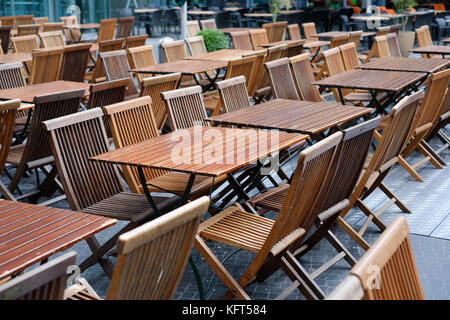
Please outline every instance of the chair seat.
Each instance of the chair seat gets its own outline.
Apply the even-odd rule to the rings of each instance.
[[[86,213],[99,215],[122,220],[135,221],[139,221],[147,218],[154,213],[145,195],[143,195],[125,192],[121,192],[81,210]],[[157,205],[168,199],[168,197],[163,197],[151,196]]]
[[[365,91],[358,91],[346,95],[344,98],[345,100],[353,102],[357,101],[361,101],[366,102],[371,101],[371,96],[369,92]],[[384,93],[381,93],[377,94],[377,100],[380,101],[384,100],[387,96],[387,94],[383,92]]]
[[[216,241],[249,251],[256,253],[260,251],[274,225],[274,221],[264,217],[244,212],[236,203],[228,208],[199,225],[199,235],[204,238]]]
[[[254,207],[258,207],[264,209],[272,210],[278,212],[281,210],[281,207],[286,196],[289,188],[289,184],[285,183],[277,187],[248,200],[249,203]]]
[[[210,96],[204,96],[203,101],[206,109],[212,111],[213,111],[216,109],[219,99],[218,97]]]

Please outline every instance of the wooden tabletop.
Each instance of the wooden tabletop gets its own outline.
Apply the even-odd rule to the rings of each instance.
[[[244,16],[249,17],[257,18],[260,17],[272,17],[272,14],[270,13],[245,13]]]
[[[244,8],[238,7],[225,7],[224,6],[223,11],[231,11],[233,12],[238,11]]]
[[[312,34],[312,36],[320,38],[331,38],[339,36],[349,36],[350,34],[350,32],[342,31],[328,31],[330,32],[325,32],[314,34]],[[367,37],[371,36],[376,35],[376,32],[363,32],[361,36],[362,37]]]
[[[328,46],[332,43],[329,41],[321,41],[307,40],[303,45],[304,48],[314,48],[322,46]]]
[[[358,15],[352,15],[350,18],[354,20],[367,21],[376,20],[383,21],[387,21],[391,19],[400,18],[405,16],[402,14],[393,14],[395,15],[389,14],[383,14],[381,15],[372,15],[368,16]]]
[[[385,57],[376,59],[356,67],[361,69],[376,70],[399,71],[415,72],[419,72],[432,73],[450,64],[450,60],[437,58],[435,59],[418,58],[400,57]]]
[[[25,53],[9,53],[4,55],[0,55],[0,64],[13,63],[22,62],[20,63],[28,62],[32,61],[32,54],[31,52],[27,53],[29,52]]]
[[[303,40],[281,40],[283,41],[274,42],[263,44],[259,44],[260,47],[268,48],[273,46],[285,44],[289,47],[302,45],[307,41]]]
[[[186,14],[195,15],[215,15],[218,13],[215,11],[205,11],[195,10],[191,10],[186,12],[188,13]]]
[[[96,29],[100,27],[100,24],[98,23],[87,23],[85,24],[76,24],[64,26],[64,28],[75,29],[83,30],[92,29]]]
[[[247,129],[239,129],[220,127],[205,127],[197,126],[162,135],[156,138],[122,148],[90,158],[91,160],[126,165],[165,169],[173,171],[198,174],[215,177],[232,172],[270,154],[284,149],[308,138],[307,135],[282,132]]]
[[[450,43],[450,37],[440,40],[441,42],[446,43]]]
[[[370,112],[370,108],[343,105],[339,102],[314,102],[293,100],[275,99],[267,102],[243,109],[223,114],[206,119],[214,123],[242,126],[264,129],[276,129],[291,132],[309,134],[309,135],[318,133],[343,122],[353,119]]]
[[[347,71],[338,75],[329,77],[322,80],[316,81],[312,83],[323,87],[338,88],[345,88],[367,90],[374,90],[390,92],[398,92],[413,84],[414,84],[426,77],[427,73],[410,72],[382,71],[378,70],[365,70],[359,69]]]
[[[232,49],[223,49],[218,51],[210,52],[205,54],[201,54],[192,56],[189,56],[182,59],[185,60],[197,60],[214,61],[218,61],[227,62],[234,59],[238,58],[242,58],[243,54],[248,54],[254,52],[254,50]]]
[[[45,259],[58,252],[65,250],[75,244],[115,224],[117,220],[106,218],[101,216],[72,211],[5,200],[0,200],[0,280],[22,271],[28,267]]]
[[[450,46],[442,45],[428,45],[430,46],[425,46],[411,49],[410,52],[416,53],[435,54],[442,54],[446,55],[450,54]]]
[[[89,83],[68,81],[59,80],[59,81],[50,82],[9,89],[0,90],[0,99],[4,100],[17,99],[21,99],[22,102],[28,103],[32,103],[35,96],[57,93],[66,91],[84,89],[85,91],[85,96],[89,96],[89,89],[90,85]]]
[[[229,28],[224,28],[218,29],[222,32],[226,34],[234,32],[239,32],[255,30],[258,28],[239,27],[231,27]]]
[[[225,68],[227,65],[227,61],[205,60],[180,60],[176,61],[154,65],[130,70],[132,72],[142,73],[161,74],[174,73],[178,72],[187,75],[192,75],[209,71],[221,68]]]
[[[140,9],[136,9],[135,8],[134,13],[149,13],[154,12],[162,9],[156,8],[142,8]]]

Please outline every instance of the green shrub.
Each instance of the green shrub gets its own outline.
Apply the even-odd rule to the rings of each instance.
[[[228,41],[227,37],[224,33],[219,30],[207,29],[208,30],[203,30],[198,33],[197,32],[197,36],[203,36],[204,43],[206,48],[207,52],[211,52],[223,49],[227,49],[228,47]]]

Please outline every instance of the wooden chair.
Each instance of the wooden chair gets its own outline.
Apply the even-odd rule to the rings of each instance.
[[[312,72],[317,73],[316,80],[320,79],[325,76],[327,71],[327,66],[324,62],[324,53],[320,52],[312,62],[314,68]],[[349,35],[340,35],[332,37],[331,42],[328,48],[328,50],[339,47],[340,46],[347,43],[349,39]]]
[[[155,65],[157,64],[152,45],[143,45],[145,46],[134,47],[127,50],[127,56],[131,69],[140,68]],[[135,75],[137,78],[139,83],[141,83],[146,75],[141,73],[136,73]]]
[[[282,58],[280,59],[264,63],[269,75],[271,85],[272,93],[276,99],[280,99],[301,100],[296,89],[296,86],[290,70],[289,62],[289,58]]]
[[[144,46],[148,37],[147,33],[143,35],[129,36],[125,38],[125,49],[129,50],[128,49],[141,46]]]
[[[284,40],[285,38],[286,31],[287,21],[282,21],[280,22],[265,23],[260,26],[267,31],[268,43],[277,42]]]
[[[92,44],[88,43],[83,43],[79,44],[68,45],[64,47],[64,51],[61,66],[59,78],[60,80],[71,81],[83,82],[84,80],[88,63],[90,51]]]
[[[344,66],[345,70],[347,71],[356,69],[357,66],[359,66],[358,53],[357,55],[356,45],[352,42],[339,46],[339,48]]]
[[[68,44],[75,43],[79,42],[81,40],[81,36],[82,36],[81,32],[79,29],[69,28],[63,28],[63,31]],[[68,16],[66,17],[60,17],[60,20],[65,24],[63,25],[67,27],[71,25],[77,24],[77,21],[76,16]]]
[[[30,52],[34,49],[38,49],[39,47],[38,40],[38,36],[36,35],[30,35],[26,36],[22,36],[12,37],[11,40],[13,48],[13,52],[18,52],[16,53],[25,52]]]
[[[42,32],[51,32],[58,31],[62,33],[63,28],[64,24],[65,23],[60,22],[56,22],[54,23],[44,23],[43,26],[43,31],[39,31]]]
[[[200,28],[199,24],[197,20],[186,21],[186,29],[187,37],[195,37],[200,32]]]
[[[394,24],[396,25],[391,25],[390,28],[390,33],[395,33],[397,36],[398,38],[399,32],[400,32],[402,28],[402,24]]]
[[[363,299],[372,300],[425,300],[413,254],[411,245],[408,234],[409,230],[408,223],[404,217],[397,217],[386,229],[352,269],[350,273],[330,294],[326,300],[359,300]]]
[[[37,49],[32,51],[33,60],[32,61],[32,68],[29,80],[29,85],[55,81],[59,79],[61,63],[63,58],[64,48],[51,48],[49,49]]]
[[[102,258],[116,243],[119,235],[147,222],[156,217],[147,199],[144,195],[133,194],[126,191],[123,181],[117,167],[89,160],[92,156],[111,151],[104,125],[103,112],[100,107],[44,122],[44,126],[50,137],[50,142],[60,178],[71,209],[121,220],[128,221],[126,225],[101,246],[94,236],[86,239],[90,249],[94,253],[79,265],[81,272],[98,261],[108,276],[112,276],[113,268],[108,259]],[[162,213],[168,212],[168,207],[174,203],[167,202],[165,198],[152,196]],[[94,186],[91,181],[99,181],[98,185]]]
[[[319,91],[316,86],[311,84],[314,80],[314,76],[312,70],[311,64],[309,59],[310,57],[308,53],[307,53],[289,58],[291,70],[300,99],[306,101],[322,102],[323,100],[321,96]]]
[[[15,16],[3,16],[5,17],[0,17],[0,25],[3,26],[10,26],[14,28],[15,18]]]
[[[105,77],[103,65],[100,58],[97,56],[94,67],[93,71],[88,71],[85,76],[85,80],[87,80],[91,83],[98,83],[104,81],[106,81],[106,77]],[[116,39],[114,40],[110,40],[100,41],[98,53],[108,52],[110,51],[121,50],[123,46],[123,39]]]
[[[7,54],[9,50],[10,40],[10,35],[12,27],[13,26],[8,26],[0,25],[0,36],[2,51],[5,54]]]
[[[231,32],[230,35],[233,45],[234,49],[251,50],[253,50],[252,44],[250,40],[249,33],[248,31],[240,31],[238,32]]]
[[[108,81],[122,79],[126,78],[130,79],[127,90],[125,94],[126,97],[130,97],[137,96],[139,92],[134,82],[133,76],[130,71],[130,66],[129,66],[125,50],[118,50],[114,51],[99,53],[99,56],[102,62],[106,77]]]
[[[87,104],[86,109],[100,108],[104,106],[120,102],[124,100],[125,94],[126,89],[129,83],[129,79],[118,79],[120,80],[108,81],[96,84],[91,84],[89,88],[89,99]],[[110,128],[106,127],[107,131]],[[108,136],[111,137],[110,133]],[[107,121],[104,122],[107,123]]]
[[[267,31],[264,29],[256,29],[254,30],[250,30],[249,33],[250,37],[253,47],[254,50],[256,50],[265,49],[259,45],[264,44],[270,43],[267,35]]]
[[[39,37],[41,42],[41,47],[44,48],[64,47],[66,44],[61,31],[54,31],[50,32],[47,32],[39,33]]]
[[[355,44],[355,48],[358,49],[361,39],[363,32],[362,30],[357,30],[359,31],[354,31],[350,32],[350,36],[348,40],[348,43],[353,43]]]
[[[50,143],[47,132],[42,125],[42,122],[51,119],[78,112],[80,106],[81,98],[85,95],[85,90],[75,90],[39,96],[36,96],[33,101],[34,106],[29,132],[25,143],[11,147],[6,162],[17,167],[11,181],[8,186],[8,189],[12,194],[18,185],[24,174],[27,170],[40,170],[47,176],[46,180],[53,181],[56,174]],[[39,194],[47,195],[48,190],[44,190],[46,186],[44,181],[37,190],[33,191],[28,194],[17,197],[17,200]],[[50,165],[54,166],[50,172],[44,167]],[[57,197],[53,200],[61,200],[61,198]],[[39,178],[37,182],[39,185]]]
[[[245,76],[239,76],[220,81],[216,83],[220,96],[222,108],[223,113],[226,113],[246,108],[251,106],[251,105],[246,85],[246,80]]]
[[[17,109],[21,104],[19,99],[14,99],[16,100],[2,101],[0,103],[0,173],[4,173],[3,172],[8,155],[9,150],[12,142],[14,130],[14,125],[16,117]],[[0,181],[0,194],[9,200],[15,200],[15,198],[5,185]],[[21,71],[19,68],[19,74]],[[2,77],[1,72],[0,77]]]
[[[302,40],[301,33],[300,35],[299,25],[297,24],[289,24],[291,25],[287,25],[287,27],[290,41],[291,40]]]
[[[189,51],[190,55],[193,56],[202,54],[206,54],[207,52],[203,39],[203,36],[198,36],[194,37],[186,38],[185,41]]]
[[[337,222],[340,227],[349,234],[350,237],[366,250],[370,247],[363,236],[369,225],[372,220],[380,230],[384,230],[385,226],[379,217],[390,205],[395,204],[401,210],[406,213],[411,212],[401,201],[383,182],[384,179],[394,165],[398,162],[398,158],[412,134],[414,127],[414,123],[418,110],[420,101],[423,97],[423,91],[418,92],[404,98],[398,103],[393,108],[385,120],[385,124],[382,137],[376,132],[374,137],[378,139],[378,143],[374,153],[370,155],[359,180],[349,200],[349,205],[341,212]],[[355,205],[368,217],[358,232],[352,228],[344,219],[345,215]],[[380,209],[375,213],[362,201],[373,192],[378,187],[390,200],[380,205]]]
[[[377,36],[383,36],[391,32],[391,26],[386,26],[384,27],[379,27],[377,30]]]
[[[20,25],[28,25],[33,24],[33,21],[34,15],[30,14],[32,15],[24,15],[16,16],[15,18],[15,22],[16,28]]]
[[[281,209],[277,216],[275,221],[252,213],[246,212],[243,207],[236,203],[202,223],[199,227],[199,231],[195,239],[195,247],[205,260],[224,283],[229,290],[222,298],[227,299],[234,297],[241,299],[250,299],[244,288],[264,274],[264,268],[269,261],[276,265],[272,269],[280,267],[295,284],[299,284],[298,288],[307,298],[315,298],[316,296],[308,284],[296,273],[298,263],[290,251],[290,247],[302,240],[311,227],[311,223],[317,217],[318,211],[312,209],[321,205],[325,189],[324,185],[330,174],[329,168],[332,163],[336,153],[337,147],[342,137],[342,133],[336,133],[300,153],[296,169],[294,173],[291,185]],[[238,280],[236,280],[207,245],[208,240],[217,242],[255,253],[254,258]]]
[[[175,90],[181,78],[181,73],[173,73],[171,74],[163,75],[145,78],[141,82],[141,87],[140,96],[150,96],[152,103],[152,108],[157,128],[161,131],[168,118],[166,107],[164,102],[161,97],[161,92]]]
[[[22,25],[18,25],[17,28],[17,36],[33,35],[37,35],[39,31],[40,27],[40,25],[30,24],[26,24]]]
[[[201,27],[203,30],[210,29],[217,29],[216,23],[215,19],[209,19],[205,20],[200,20]]]
[[[117,18],[112,18],[110,19],[101,19],[100,22],[100,28],[99,26],[98,36],[95,42],[99,43],[101,41],[114,39],[114,34],[117,21]]]
[[[185,48],[185,41],[183,40],[177,40],[179,41],[174,41],[169,43],[165,43],[161,44],[166,62],[170,62],[180,60],[183,58],[187,57],[187,56]]]
[[[40,25],[39,33],[40,32],[44,32],[44,25],[45,23],[49,23],[49,18],[47,17],[34,17],[33,20],[33,24]]]
[[[425,25],[415,30],[416,35],[416,39],[418,47],[422,47],[426,46],[433,45],[433,44],[429,28],[427,25]],[[420,55],[424,58],[433,57],[436,55],[429,55],[424,53]]]
[[[3,49],[2,46],[2,41],[0,38],[0,55],[4,55]]]
[[[442,129],[449,124],[450,118],[450,91],[447,87],[447,92],[445,96],[439,112],[439,115],[434,124],[432,128],[427,135],[426,140],[427,141],[435,137],[439,139],[444,144],[436,150],[433,147],[433,149],[437,155],[446,150],[450,148],[450,139],[445,133]]]
[[[268,51],[266,48],[262,50],[254,51],[254,52],[242,55],[244,58],[249,57],[255,57],[256,59],[252,71],[250,78],[247,79],[247,90],[250,97],[254,96],[259,85],[261,75],[265,72],[264,62],[265,62]]]
[[[133,28],[133,24],[135,19],[134,15],[130,17],[120,17],[118,22],[117,31],[115,37],[116,39],[129,37]]]
[[[304,36],[307,41],[319,41],[319,39],[315,36],[312,35],[317,34],[316,27],[314,22],[309,22],[307,23],[303,23],[302,26]]]
[[[389,33],[385,35],[385,36],[387,40],[390,54],[395,57],[402,57],[399,44],[398,40],[397,35],[396,33]]]
[[[442,105],[448,88],[448,84],[450,80],[450,70],[445,70],[431,74],[429,84],[426,90],[425,96],[421,103],[417,117],[417,121],[414,127],[414,130],[408,145],[402,152],[398,160],[399,163],[416,181],[423,182],[423,180],[416,170],[420,166],[429,161],[438,169],[442,169],[445,162],[437,160],[438,156],[430,146],[426,143],[425,138],[431,131],[435,122],[436,122],[440,115]],[[415,149],[425,157],[412,165],[407,162],[406,159]]]
[[[67,279],[67,271],[70,266],[76,265],[76,257],[77,253],[74,251],[70,251],[50,261],[11,280],[0,286],[0,300],[63,300]]]
[[[202,197],[147,223],[121,235],[117,242],[117,261],[106,298],[108,300],[169,300],[175,292],[181,279],[191,252],[195,235],[203,214],[208,210],[209,202],[208,197]],[[82,285],[78,284],[66,289],[65,298],[69,300],[83,300],[96,299],[97,294]]]

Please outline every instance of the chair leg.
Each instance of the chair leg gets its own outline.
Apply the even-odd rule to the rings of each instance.
[[[0,194],[1,194],[8,200],[17,201],[15,197],[13,195],[4,184],[0,181]]]
[[[108,246],[103,245],[102,248],[94,235],[89,238],[85,240],[93,254],[80,265],[80,270],[83,271],[96,262],[100,264],[102,268],[110,279],[112,277],[113,269],[111,262],[107,259],[102,257],[113,245],[109,246],[109,241],[107,242]],[[87,261],[90,257],[91,259]],[[92,261],[94,263],[89,263]]]
[[[390,199],[394,199],[396,200],[395,203],[404,213],[411,213],[411,212],[406,206],[384,183],[380,183],[379,187],[381,191],[385,193]]]
[[[359,235],[343,218],[339,217],[338,217],[337,221],[337,225],[339,225],[349,236],[365,250],[367,251],[370,247],[370,246],[366,241],[366,240]]]
[[[442,167],[447,165],[445,161],[432,149],[426,141],[422,140],[420,144],[418,146],[418,150],[438,169],[442,169],[444,168]]]
[[[419,182],[423,182],[423,180],[419,174],[416,171],[403,157],[404,156],[399,155],[398,159],[398,163],[417,181]]]
[[[383,231],[387,228],[386,227],[383,222],[379,219],[379,215],[385,211],[393,202],[394,204],[394,200],[392,199],[385,204],[380,210],[374,213],[364,202],[358,199],[357,203],[356,203],[358,207],[367,217],[367,219],[362,228],[360,229],[359,234],[361,236],[364,234],[369,224],[373,221],[376,226],[382,231]]]
[[[22,162],[16,167],[16,171],[8,186],[8,189],[12,194],[18,185],[19,183],[19,182],[22,177],[23,173],[24,173],[26,168],[26,164]]]

